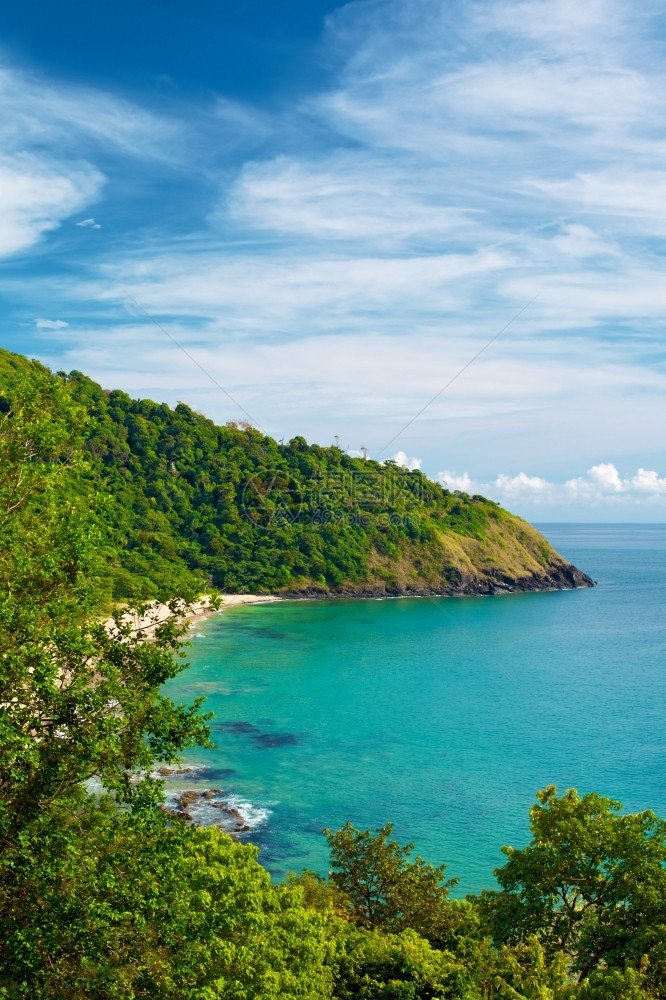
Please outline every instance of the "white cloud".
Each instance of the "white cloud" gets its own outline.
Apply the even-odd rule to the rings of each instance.
[[[0,99],[3,109],[0,132],[4,147],[25,149],[44,148],[81,152],[81,143],[98,144],[132,156],[160,159],[170,162],[178,161],[183,154],[181,144],[176,141],[182,134],[183,128],[177,121],[156,115],[138,105],[99,89],[64,85],[6,67],[0,67]],[[90,144],[86,151],[89,156],[94,148]]]
[[[602,168],[593,172],[581,172],[563,179],[555,180],[545,178],[529,180],[530,185],[561,203],[604,218],[617,217],[630,220],[639,231],[662,233],[666,230],[666,171],[637,169],[634,164],[606,169]]]
[[[192,155],[199,147],[192,115],[168,116],[155,114],[145,108],[100,89],[72,86],[0,65],[0,146],[3,152],[0,157],[0,256],[27,250],[60,224],[65,219],[100,199],[106,173],[95,164],[113,159],[117,175],[119,159],[130,157],[162,166],[192,170]],[[83,228],[100,229],[100,224],[90,217],[75,223]],[[218,118],[209,115],[208,121],[220,129]],[[202,163],[200,173],[206,172]]]
[[[578,258],[605,256],[617,256],[619,252],[617,244],[607,242],[596,232],[588,226],[580,223],[562,224],[559,232],[550,241],[551,248],[561,251],[562,254]]]
[[[67,166],[54,162],[48,162],[33,156],[0,157],[0,255],[7,255],[25,250],[34,244],[45,234],[57,228],[64,219],[98,196],[104,179],[100,172],[87,165]]]
[[[540,4],[462,3],[451,0],[445,3],[349,5],[330,19],[340,47],[351,52],[339,90],[322,97],[322,104],[337,127],[356,138],[370,135],[391,147],[418,150],[430,156],[447,153],[454,159],[462,146],[491,152],[493,144],[509,153],[509,161],[491,161],[499,179],[516,164],[516,153],[525,167],[538,147],[555,148],[555,163],[541,162],[541,169],[556,168],[576,142],[579,159],[589,155],[591,135],[607,134],[664,113],[659,103],[663,82],[657,68],[647,65],[637,20],[610,0],[590,4],[584,21],[565,4],[552,0]],[[470,165],[474,176],[485,165],[479,161]],[[511,130],[520,129],[519,143]]]
[[[633,491],[640,493],[645,493],[651,495],[666,495],[666,477],[660,477],[656,471],[650,471],[640,468],[635,475],[628,480],[629,488]]]
[[[53,320],[42,318],[37,318],[35,321],[35,325],[38,329],[53,330],[58,330],[68,328],[69,324],[65,321],[59,320]]]
[[[621,492],[624,488],[624,486],[617,469],[612,463],[604,463],[591,467],[588,472],[589,479],[598,486],[602,491],[617,492]]]
[[[521,472],[516,475],[499,474],[492,482],[476,482],[466,473],[460,475],[447,471],[440,472],[436,479],[448,488],[480,493],[509,506],[522,503],[527,504],[533,509],[555,507],[564,508],[578,506],[583,503],[586,509],[593,508],[612,509],[618,505],[639,507],[648,504],[653,506],[666,498],[666,477],[662,477],[654,470],[639,469],[635,474],[622,477],[613,463],[601,463],[590,468],[587,474],[558,483],[539,476],[531,476]]]
[[[245,166],[229,195],[229,209],[232,217],[261,229],[277,230],[282,233],[333,239],[370,239],[374,241],[425,240],[441,239],[475,227],[471,212],[466,215],[458,206],[449,204],[440,184],[421,172],[409,180],[403,168],[367,151],[353,152],[348,150],[331,153],[317,160],[301,161],[285,157]]]
[[[569,56],[573,53],[599,56],[599,41],[607,45],[621,36],[626,24],[626,9],[622,5],[604,0],[589,0],[583,6],[575,0],[520,0],[493,5],[487,15],[491,26],[516,36],[547,44],[551,53],[565,54]],[[477,12],[481,17],[481,10],[477,5]]]
[[[422,463],[422,459],[408,456],[404,451],[400,450],[393,457],[393,461],[395,461],[397,465],[406,468],[411,471],[420,470]]]
[[[466,472],[460,475],[455,472],[446,470],[438,474],[438,480],[444,487],[452,491],[474,492],[474,485],[470,476]]]
[[[195,247],[190,253],[172,253],[106,265],[103,283],[86,286],[85,294],[108,300],[126,299],[130,294],[150,312],[214,317],[223,309],[240,329],[261,331],[270,336],[285,330],[295,337],[306,336],[313,327],[330,332],[360,327],[372,315],[374,328],[392,325],[404,329],[405,318],[441,311],[443,315],[459,309],[469,298],[470,291],[480,281],[505,267],[509,258],[498,251],[483,249],[476,253],[389,256],[357,254],[351,257],[293,252],[270,256],[239,252],[230,257],[216,253],[198,253]],[[446,325],[441,318],[436,325]]]
[[[569,61],[543,62],[533,57],[510,66],[503,62],[489,62],[462,72],[447,81],[448,98],[452,102],[458,102],[476,117],[485,121],[495,131],[497,127],[497,115],[502,114],[502,131],[509,125],[528,127],[531,133],[537,120],[547,115],[552,116],[555,130],[572,125],[601,129],[610,128],[641,118],[655,99],[643,74],[625,69],[573,63]]]
[[[510,497],[526,493],[530,495],[540,495],[549,490],[551,484],[541,477],[535,476],[529,476],[522,472],[512,477],[502,474],[498,476],[494,484],[495,488],[503,494]],[[446,474],[442,473],[444,479]]]

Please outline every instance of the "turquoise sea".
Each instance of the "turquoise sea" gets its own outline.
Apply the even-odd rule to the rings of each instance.
[[[460,878],[460,895],[493,885],[492,869],[502,862],[500,844],[523,845],[529,838],[527,813],[536,790],[548,784],[598,791],[621,800],[628,811],[652,808],[666,817],[666,525],[539,525],[558,550],[599,582],[592,590],[480,598],[296,601],[231,609],[197,626],[187,671],[167,686],[171,696],[184,701],[204,693],[214,716],[215,751],[193,751],[188,760],[207,769],[168,779],[169,794],[183,787],[220,788],[219,800],[240,810],[253,830],[245,836],[260,846],[262,861],[276,876],[305,867],[327,871],[327,852],[322,827],[337,828],[350,818],[357,827],[375,827],[393,820],[396,838],[415,842],[419,854]],[[211,822],[222,814],[212,808],[197,815],[202,822]]]

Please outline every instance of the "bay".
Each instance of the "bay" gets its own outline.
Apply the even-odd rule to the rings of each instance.
[[[348,818],[361,829],[392,821],[397,839],[414,841],[419,854],[459,877],[458,895],[493,886],[493,868],[502,863],[501,844],[523,845],[529,840],[528,811],[536,790],[550,784],[599,792],[621,800],[628,811],[652,808],[666,817],[666,525],[539,525],[559,551],[599,582],[596,589],[482,598],[417,598],[377,600],[293,601],[231,609],[197,626],[186,672],[167,685],[169,695],[185,702],[204,693],[213,716],[214,750],[192,750],[188,760],[208,770],[168,779],[171,797],[183,787],[220,787],[224,803],[242,813],[251,829],[242,835],[260,846],[260,859],[277,877],[305,867],[327,872],[327,851],[321,828],[341,826]],[[212,809],[196,818],[211,823],[220,815]]]

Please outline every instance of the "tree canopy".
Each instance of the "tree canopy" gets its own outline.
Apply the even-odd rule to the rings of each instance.
[[[603,968],[623,970],[629,962],[637,969],[645,960],[649,963],[649,978],[663,990],[666,985],[666,823],[650,811],[622,815],[620,803],[591,792],[581,797],[574,788],[559,796],[553,785],[538,793],[538,800],[530,813],[532,841],[525,849],[503,848],[508,862],[495,873],[502,891],[485,893],[482,902],[495,942],[512,944],[536,934],[550,957],[562,952],[581,981]]]
[[[431,939],[439,939],[452,920],[446,903],[450,888],[455,887],[458,879],[444,879],[446,865],[435,867],[418,856],[410,860],[414,847],[412,843],[402,846],[390,838],[393,829],[390,823],[373,834],[370,830],[358,831],[349,822],[337,832],[324,830],[329,842],[331,861],[330,881],[348,901],[355,922],[362,927],[397,932],[410,928]]]

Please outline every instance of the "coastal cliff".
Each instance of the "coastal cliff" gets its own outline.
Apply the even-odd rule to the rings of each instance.
[[[104,534],[102,584],[106,601],[195,596],[211,585],[223,592],[312,597],[404,595],[466,595],[593,587],[591,578],[565,561],[535,528],[482,496],[451,492],[415,470],[350,456],[338,448],[309,445],[302,436],[281,444],[248,425],[230,422],[222,427],[181,403],[174,408],[147,400],[135,400],[119,390],[106,390],[79,372],[52,374],[40,364],[0,350],[0,402],[5,412],[11,410],[13,390],[20,380],[37,376],[71,401],[70,423],[76,424],[84,457],[77,480],[79,490],[96,493],[99,525]]]
[[[400,560],[393,560],[377,551],[368,566],[368,578],[365,583],[349,588],[343,586],[335,589],[312,587],[297,589],[283,596],[303,597],[460,596],[491,595],[525,592],[578,589],[596,586],[595,581],[556,552],[536,529],[521,519],[497,507],[491,514],[483,538],[440,531],[429,545],[425,558],[422,549],[408,549]]]

